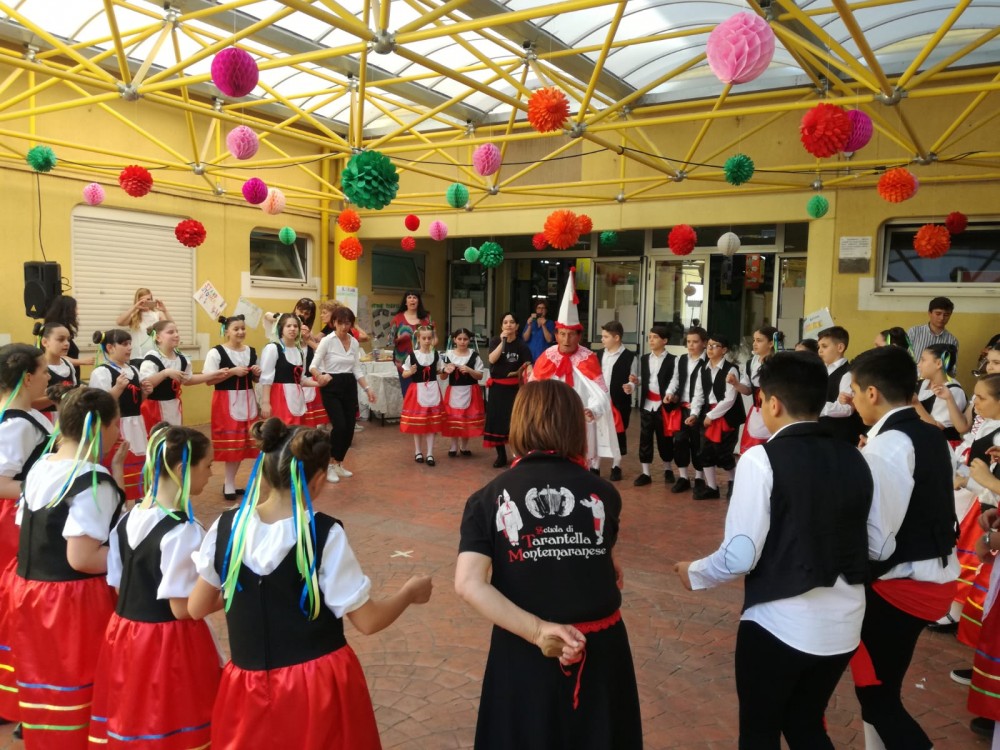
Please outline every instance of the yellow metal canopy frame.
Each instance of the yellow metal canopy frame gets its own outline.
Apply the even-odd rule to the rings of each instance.
[[[1000,86],[1000,7],[992,0],[962,0],[952,5],[916,0],[763,0],[704,2],[669,0],[357,0],[355,5],[328,0],[178,0],[165,6],[143,0],[0,0],[0,160],[22,163],[29,148],[36,143],[88,153],[91,160],[59,165],[81,177],[108,176],[108,169],[137,161],[159,169],[156,185],[222,196],[222,185],[246,179],[245,164],[267,173],[267,184],[285,189],[291,207],[322,215],[340,208],[339,168],[359,149],[377,149],[391,157],[405,180],[390,212],[442,207],[443,192],[456,174],[471,190],[470,209],[537,207],[541,198],[560,205],[596,205],[613,202],[870,185],[888,165],[939,163],[925,181],[948,183],[1000,177],[1000,150],[969,150],[966,138],[995,121],[1000,109],[982,106]],[[815,160],[795,143],[761,163],[752,182],[737,188],[725,183],[719,164],[740,145],[790,113],[803,113],[821,100],[866,111],[885,147],[875,156]],[[724,86],[706,72],[705,39],[718,22],[742,9],[762,15],[775,32],[778,53],[756,86]],[[135,130],[150,146],[140,156],[96,139],[53,137],[45,115],[94,106]],[[217,52],[235,44],[257,58],[262,80],[253,95],[233,101],[215,90],[207,67]],[[584,156],[605,151],[620,156],[618,167],[595,179],[539,184],[526,176],[581,143]],[[506,156],[512,143],[542,139],[552,145],[546,156],[527,164],[505,164],[496,175],[481,177],[470,166],[474,146],[495,142]],[[540,86],[557,86],[570,98],[572,113],[560,133],[540,134],[525,122],[528,98]],[[110,103],[123,99],[173,107],[183,112],[188,134],[183,148],[161,130],[155,116],[129,117]],[[252,162],[240,163],[225,150],[224,132],[239,123],[255,129],[265,148]],[[914,120],[909,111],[915,101],[959,96],[964,103],[944,127]],[[719,120],[739,118],[739,136],[722,144],[705,139]],[[651,129],[686,124],[687,143],[672,143],[667,154]],[[406,172],[440,181],[440,192],[406,190]],[[69,33],[52,32],[61,7],[84,17]],[[282,183],[279,166],[303,171],[312,187]],[[312,157],[290,154],[276,143],[277,136],[302,144]],[[682,180],[699,181],[682,192],[670,188]],[[202,182],[176,177],[194,172]]]

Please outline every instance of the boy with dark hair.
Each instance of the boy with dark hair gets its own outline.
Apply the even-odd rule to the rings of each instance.
[[[845,355],[849,342],[849,333],[841,326],[833,326],[820,331],[818,335],[818,353],[826,367],[828,376],[825,403],[820,415],[819,423],[835,437],[857,446],[864,427],[851,402],[851,384],[850,365]]]
[[[851,664],[865,727],[866,747],[873,748],[927,750],[933,746],[929,738],[901,703],[901,686],[919,636],[926,625],[946,614],[955,595],[959,567],[956,555],[957,528],[952,482],[954,472],[953,457],[942,431],[921,420],[912,405],[915,364],[907,352],[899,347],[884,347],[859,354],[851,367],[854,404],[870,430],[863,453],[878,487],[869,525],[869,550],[873,582],[866,587],[866,608],[861,635],[862,648]]]
[[[680,416],[679,407],[666,402],[667,388],[674,374],[676,357],[665,350],[671,332],[668,326],[656,324],[652,326],[647,337],[649,352],[640,357],[639,378],[633,376],[625,390],[630,395],[638,383],[639,389],[640,413],[640,431],[639,458],[641,465],[641,473],[634,481],[634,486],[645,486],[652,483],[651,475],[654,435],[658,453],[665,466],[664,478],[667,483],[674,483],[674,475],[670,467],[673,457],[673,434],[679,427],[680,420],[671,418]]]
[[[945,329],[954,311],[954,303],[947,297],[940,296],[932,299],[928,305],[928,323],[912,326],[907,333],[913,351],[916,357],[929,346],[936,344],[947,344],[953,346],[957,355],[959,343],[956,337]]]
[[[621,322],[613,320],[603,324],[601,336],[603,348],[597,352],[604,379],[608,387],[613,409],[616,413],[615,423],[617,439],[621,456],[627,455],[627,444],[626,431],[629,425],[632,408],[631,391],[624,388],[636,371],[635,353],[623,346],[622,341],[624,332]],[[622,477],[620,462],[613,465],[610,474],[610,481],[620,481]]]
[[[830,750],[834,747],[827,734],[823,717],[827,703],[859,642],[864,608],[868,555],[867,522],[874,490],[871,475],[859,451],[829,436],[815,423],[824,402],[826,376],[822,364],[809,353],[781,352],[770,357],[760,370],[761,412],[772,438],[744,453],[737,466],[735,488],[727,516],[724,542],[714,554],[695,562],[679,562],[674,568],[687,589],[704,589],[745,575],[745,600],[737,637],[735,659],[741,750],[778,748],[782,734],[791,750]]]
[[[719,499],[720,495],[717,473],[717,468],[730,473],[735,467],[734,454],[740,427],[745,417],[743,402],[734,385],[726,381],[731,371],[738,378],[739,372],[738,367],[726,359],[729,349],[729,339],[719,334],[714,334],[709,337],[707,346],[708,362],[702,370],[702,390],[705,395],[705,401],[702,412],[703,439],[701,445],[700,459],[705,477],[705,488],[695,488],[693,495],[694,500]],[[728,484],[727,497],[731,500],[733,489],[732,476],[727,473]]]
[[[667,402],[681,404],[682,413],[680,429],[673,435],[674,457],[678,472],[678,478],[671,488],[672,493],[680,493],[691,489],[692,485],[688,477],[688,466],[693,463],[695,471],[694,488],[704,489],[700,455],[700,415],[704,400],[701,382],[701,372],[706,363],[705,352],[708,335],[705,329],[694,326],[689,328],[685,337],[687,355],[678,358],[672,378],[668,386]]]

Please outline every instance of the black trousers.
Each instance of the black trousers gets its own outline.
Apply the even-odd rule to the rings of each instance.
[[[741,621],[738,630],[735,657],[735,673],[739,707],[739,750],[780,750],[780,739],[783,734],[790,750],[834,750],[834,746],[826,731],[823,718],[829,700],[854,652],[830,656],[819,656],[805,653],[788,646],[755,622]]]
[[[913,717],[906,710],[901,701],[901,687],[918,639],[927,622],[906,613],[890,604],[870,587],[866,587],[866,607],[861,638],[871,658],[875,673],[882,684],[854,689],[861,706],[863,720],[874,726],[887,750],[927,750],[932,747],[931,741]]]
[[[703,467],[718,467],[730,471],[735,468],[735,458],[734,453],[739,433],[738,429],[723,433],[721,441],[717,443],[711,441],[701,435],[701,448],[699,456],[699,461]]]
[[[665,436],[663,429],[663,411],[662,407],[654,412],[640,409],[640,428],[639,459],[640,463],[651,463],[653,458],[653,445],[655,440],[658,455],[664,463],[668,464],[673,460],[674,452],[673,437]]]
[[[628,409],[618,409],[620,415],[624,431],[617,433],[617,437],[620,453],[622,456],[627,455],[627,431],[630,421],[632,408],[631,410],[631,404]]]
[[[700,423],[690,427],[683,422],[691,415],[689,409],[684,408],[682,412],[682,425],[680,430],[673,435],[674,457],[678,467],[684,468],[693,463],[695,470],[700,471],[702,467],[700,456],[701,430]]]
[[[332,459],[339,462],[343,461],[353,441],[358,407],[357,382],[352,373],[331,374],[331,381],[320,390],[322,402],[332,427],[330,438]]]

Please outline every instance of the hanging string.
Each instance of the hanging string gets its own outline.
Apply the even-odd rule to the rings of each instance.
[[[316,559],[316,531],[314,514],[303,462],[299,459],[293,459],[290,465],[293,526],[296,539],[296,566],[304,580],[303,588],[299,604],[301,610],[310,620],[314,620],[319,616],[321,604]]]
[[[251,472],[243,499],[236,513],[223,559],[222,580],[222,591],[225,604],[225,611],[228,612],[238,585],[239,574],[245,552],[247,540],[247,527],[258,506],[261,487],[262,463],[265,454],[261,451],[258,455]]]
[[[82,475],[83,465],[88,462],[92,463],[91,476],[91,489],[94,502],[98,505],[97,494],[97,466],[103,453],[103,448],[101,436],[102,425],[101,416],[97,412],[91,411],[85,415],[82,436],[73,460],[73,468],[59,491],[46,507],[53,508],[64,500],[70,488],[77,478]],[[54,434],[49,440],[54,441]]]
[[[6,401],[0,409],[0,421],[2,421],[7,410],[18,394],[23,385],[24,379],[27,373],[23,371],[10,395]]]

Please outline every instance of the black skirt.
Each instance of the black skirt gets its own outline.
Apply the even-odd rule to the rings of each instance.
[[[485,423],[483,438],[483,443],[485,447],[501,446],[507,444],[510,430],[510,418],[519,385],[505,385],[494,383],[488,388]]]

